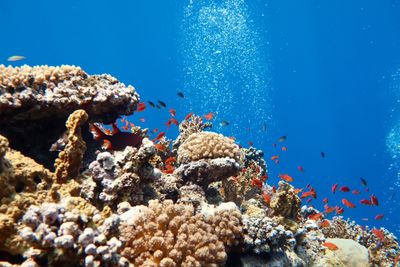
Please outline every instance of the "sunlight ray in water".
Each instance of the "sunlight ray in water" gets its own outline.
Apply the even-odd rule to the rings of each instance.
[[[199,113],[216,112],[215,130],[221,130],[220,121],[225,120],[230,122],[229,132],[234,135],[239,134],[247,126],[254,125],[260,129],[263,122],[267,121],[270,116],[270,89],[268,71],[268,60],[260,35],[257,31],[247,6],[243,0],[205,1],[192,1],[186,6],[182,25],[182,52],[184,77],[183,81],[189,100],[187,108]]]

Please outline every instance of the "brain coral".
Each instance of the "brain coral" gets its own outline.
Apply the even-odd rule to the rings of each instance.
[[[211,132],[200,132],[198,133],[191,134],[179,148],[178,151],[178,162],[183,164],[202,159],[211,159],[228,157],[240,162],[242,156],[240,152],[239,146],[235,144],[233,140],[224,136],[223,135]]]
[[[174,204],[169,199],[161,203],[157,200],[149,201],[149,206],[136,206],[120,216],[124,222],[120,229],[121,238],[125,243],[125,247],[122,251],[122,255],[130,260],[134,266],[214,266],[223,265],[227,258],[226,248],[236,245],[241,241],[242,233],[240,212],[227,203],[222,204],[213,210],[208,210],[206,214],[199,213],[195,214],[192,205]]]

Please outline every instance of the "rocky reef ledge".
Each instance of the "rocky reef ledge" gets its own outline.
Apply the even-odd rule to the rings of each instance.
[[[118,150],[105,150],[91,137],[90,128],[98,123],[112,123],[119,117],[133,113],[140,98],[133,87],[124,85],[109,75],[89,75],[79,68],[72,66],[51,67],[37,66],[7,67],[0,65],[0,266],[266,266],[394,266],[399,256],[399,245],[396,237],[385,229],[364,228],[341,217],[325,218],[325,214],[311,207],[302,206],[297,190],[282,180],[276,188],[265,183],[268,172],[261,150],[240,148],[232,139],[204,129],[209,127],[194,115],[179,124],[180,135],[173,141],[163,136],[151,142],[146,129],[132,126],[129,133],[117,135],[108,134],[110,140],[130,136],[140,141],[134,146],[126,146]]]

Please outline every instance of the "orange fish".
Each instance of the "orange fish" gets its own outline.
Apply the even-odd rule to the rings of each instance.
[[[328,220],[322,220],[319,225],[320,225],[321,228],[324,228],[330,226],[330,224]]]
[[[312,220],[318,221],[318,220],[322,219],[323,216],[322,213],[317,213],[315,214],[309,215],[308,218]]]
[[[160,151],[165,151],[165,147],[163,145],[159,144],[155,144],[156,149]]]
[[[328,203],[329,199],[328,201],[328,198],[324,198],[323,201],[323,203],[326,203],[324,204]]]
[[[172,117],[176,116],[176,110],[171,108],[170,110],[169,108],[169,111],[171,115],[172,116],[174,116]]]
[[[193,112],[191,112],[186,115],[184,120],[189,120],[189,117],[190,119],[193,115]]]
[[[165,164],[169,164],[176,161],[176,158],[174,157],[169,157],[165,160]]]
[[[333,251],[337,250],[338,248],[338,246],[330,242],[324,242],[322,245]]]
[[[304,198],[310,197],[310,196],[314,198],[315,199],[317,197],[315,189],[311,188],[310,191],[305,192],[304,191],[300,197],[303,199]]]
[[[145,110],[146,108],[146,104],[144,102],[140,102],[137,107],[136,111],[139,112],[141,112]]]
[[[271,160],[276,160],[280,157],[276,155],[275,155],[271,157]]]
[[[332,193],[336,193],[335,192],[337,189],[338,185],[336,182],[333,186],[332,184],[332,190],[331,188]]]
[[[145,118],[140,118],[141,123],[142,122],[145,122]]]
[[[161,138],[165,136],[165,132],[161,132],[157,135],[156,140],[160,140]]]
[[[360,194],[360,191],[355,189],[352,191],[352,195],[353,194],[357,195]]]
[[[260,177],[261,181],[264,182],[268,179],[268,176],[266,175],[264,175]]]
[[[263,185],[262,181],[256,178],[253,178],[251,181],[251,185],[254,186],[256,186],[261,189]]]
[[[345,198],[343,198],[342,201],[342,203],[346,206],[350,208],[355,208],[356,206],[351,202]]]
[[[337,206],[335,207],[336,213],[336,215],[339,215],[343,213],[344,212],[344,208]]]
[[[292,177],[287,174],[279,174],[278,176],[283,180],[289,182],[293,182],[294,180]]]
[[[158,128],[154,128],[151,132],[152,133],[157,133],[159,131]]]
[[[368,205],[372,205],[371,201],[367,199],[361,199],[360,202],[361,204]]]
[[[327,214],[329,214],[336,210],[337,212],[337,208],[335,207],[329,207],[328,205],[324,205],[324,210],[325,208],[324,212]]]
[[[287,147],[284,146],[280,149],[283,151],[287,151]]]
[[[376,236],[383,241],[385,240],[385,237],[382,231],[375,228],[370,231]]]
[[[375,220],[381,220],[384,216],[384,214],[379,214],[375,216]]]
[[[269,205],[270,205],[271,199],[271,198],[267,193],[263,192],[263,198],[265,202]]]
[[[209,113],[204,115],[204,118],[207,120],[212,120],[214,117],[214,113],[213,112],[209,112]]]
[[[296,189],[298,188],[294,189],[294,193],[296,194],[300,194],[298,193],[302,192],[303,189]]]

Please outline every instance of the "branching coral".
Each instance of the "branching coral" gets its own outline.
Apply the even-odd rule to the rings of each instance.
[[[165,201],[161,203],[157,201],[150,201],[149,207],[143,206],[138,206],[131,209],[120,217],[126,218],[121,227],[121,239],[126,243],[125,247],[122,251],[122,255],[129,259],[136,266],[211,266],[222,265],[226,260],[227,256],[226,252],[229,247],[236,245],[241,241],[242,231],[240,224],[240,212],[231,209],[233,207],[226,208],[221,206],[212,212],[208,211],[206,215],[200,214],[194,214],[194,210],[192,206],[188,206],[181,204],[173,204],[172,201]]]
[[[78,176],[82,162],[83,156],[86,149],[86,145],[83,139],[82,140],[81,129],[82,125],[87,121],[88,117],[87,113],[83,110],[77,110],[70,115],[66,123],[67,131],[67,143],[63,151],[60,152],[58,157],[55,162],[55,174],[59,183],[65,182],[68,179],[75,178]]]

